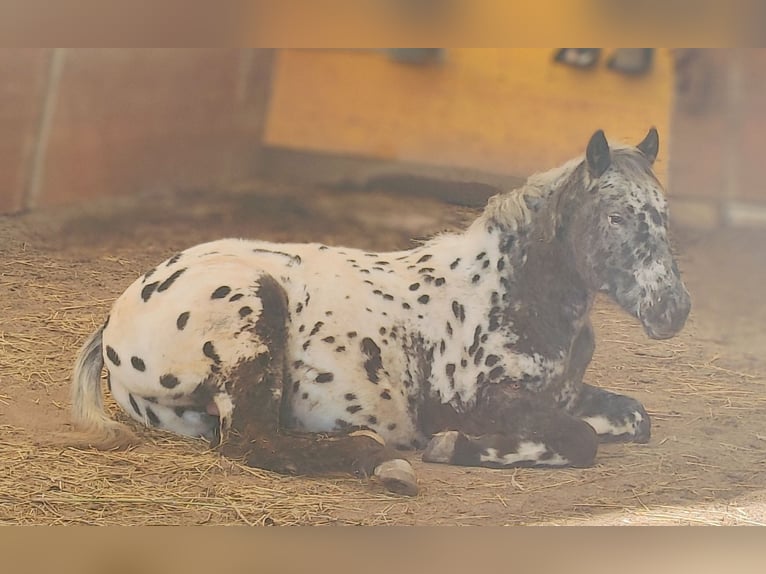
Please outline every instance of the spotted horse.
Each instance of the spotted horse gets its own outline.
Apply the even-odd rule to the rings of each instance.
[[[228,238],[196,246],[167,259],[135,281],[115,302],[107,320],[82,346],[73,374],[73,414],[81,442],[100,449],[123,446],[136,440],[129,428],[104,414],[100,377],[105,363],[108,387],[117,403],[135,420],[155,428],[210,439],[225,456],[242,459],[249,465],[284,473],[350,472],[378,476],[389,490],[412,495],[418,491],[416,476],[401,449],[424,449],[424,461],[488,467],[584,467],[593,464],[599,441],[649,441],[651,420],[639,401],[582,382],[595,347],[589,316],[597,292],[607,293],[656,340],[674,336],[684,325],[691,303],[668,244],[666,202],[651,167],[658,152],[658,133],[652,128],[638,147],[610,146],[600,129],[590,139],[584,156],[528,179],[521,188],[492,197],[483,213],[464,232],[441,235],[411,250],[381,253],[317,244],[286,244]]]

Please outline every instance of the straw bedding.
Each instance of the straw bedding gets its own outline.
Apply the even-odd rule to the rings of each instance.
[[[378,524],[766,524],[766,382],[763,377],[766,315],[758,295],[766,275],[761,246],[766,235],[727,233],[680,238],[681,266],[696,302],[689,325],[679,337],[663,342],[649,341],[635,322],[607,301],[599,301],[594,316],[598,350],[586,377],[589,382],[636,396],[646,404],[655,425],[650,445],[604,445],[594,468],[557,470],[488,470],[426,465],[412,452],[421,485],[421,495],[411,500],[386,493],[378,483],[345,477],[285,477],[222,459],[203,442],[138,428],[145,444],[131,451],[102,453],[56,446],[56,433],[68,427],[68,375],[77,347],[105,315],[112,301],[136,276],[175,251],[202,241],[231,235],[295,241],[320,241],[380,250],[407,247],[411,239],[464,224],[474,214],[429,200],[377,193],[357,193],[270,187],[257,182],[225,192],[201,192],[114,201],[83,208],[0,219],[0,392],[0,524],[248,524],[253,525]],[[110,401],[106,402],[116,417],[124,417]]]

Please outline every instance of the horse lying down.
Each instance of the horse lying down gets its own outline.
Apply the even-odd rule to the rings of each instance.
[[[663,191],[651,168],[658,151],[658,134],[653,128],[638,146],[610,148],[601,130],[592,135],[584,157],[529,178],[524,187],[492,197],[483,213],[462,233],[444,234],[408,251],[376,253],[318,244],[284,244],[230,238],[195,246],[166,260],[138,279],[116,300],[103,326],[91,335],[79,353],[73,373],[73,417],[78,431],[73,443],[104,449],[124,447],[137,441],[129,428],[104,414],[100,378],[105,364],[109,391],[126,413],[147,426],[211,440],[224,456],[243,459],[249,465],[282,473],[348,472],[379,477],[389,490],[411,495],[418,493],[415,473],[400,451],[425,448],[424,461],[488,467],[592,465],[599,441],[649,441],[651,420],[638,400],[583,383],[583,376],[595,348],[589,317],[596,292],[607,293],[655,339],[672,337],[684,326],[691,300],[682,282],[667,240],[667,212]]]

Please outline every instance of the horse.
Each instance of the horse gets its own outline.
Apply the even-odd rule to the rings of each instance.
[[[637,146],[610,146],[600,129],[589,139],[584,156],[530,177],[520,188],[493,196],[479,217],[462,232],[441,234],[409,250],[381,253],[323,245],[224,239],[194,246],[167,259],[134,281],[115,302],[105,322],[86,340],[76,360],[72,377],[72,410],[77,444],[104,449],[124,447],[138,441],[128,425],[111,419],[103,410],[101,371],[106,366],[107,386],[118,405],[135,420],[147,426],[210,440],[224,456],[241,459],[248,465],[287,474],[349,473],[378,477],[389,490],[411,496],[418,492],[417,478],[403,451],[422,448],[425,462],[488,467],[586,467],[593,464],[600,441],[649,441],[651,420],[640,401],[582,382],[596,345],[589,317],[597,293],[605,293],[640,322],[650,339],[671,338],[683,328],[692,304],[669,246],[667,209],[662,186],[651,170],[660,146],[654,127]]]

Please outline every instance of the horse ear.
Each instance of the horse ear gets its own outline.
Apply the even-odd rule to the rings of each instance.
[[[606,139],[603,130],[599,130],[594,133],[589,142],[586,151],[586,160],[589,173],[592,177],[597,178],[601,176],[607,169],[611,162],[610,150]]]
[[[637,147],[648,160],[652,164],[653,164],[657,156],[659,149],[659,139],[657,130],[653,127],[651,127],[645,138]]]

